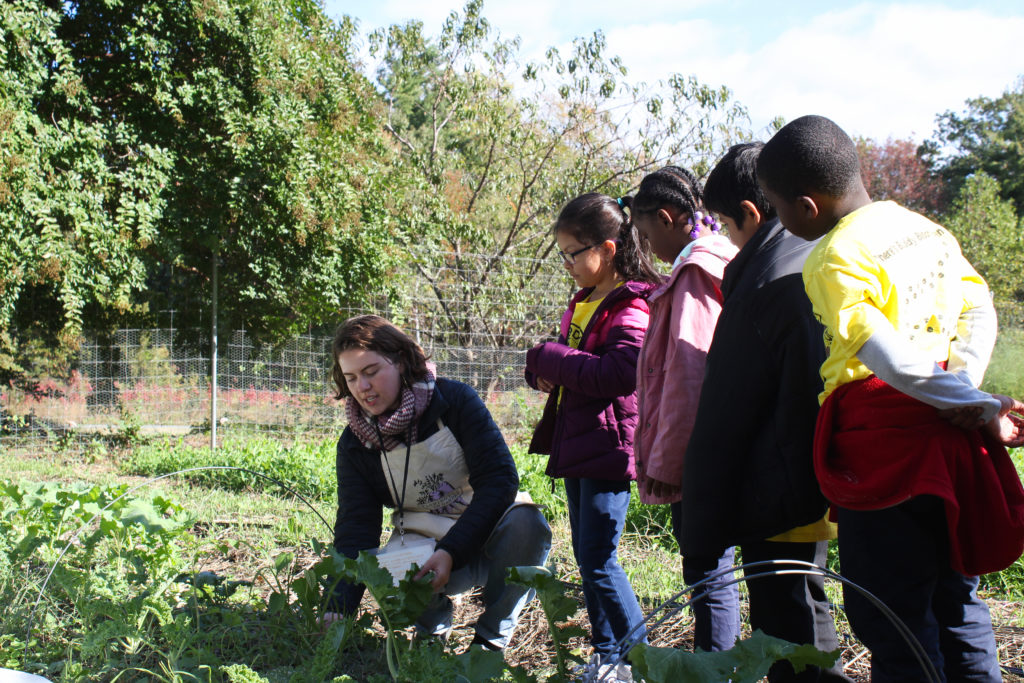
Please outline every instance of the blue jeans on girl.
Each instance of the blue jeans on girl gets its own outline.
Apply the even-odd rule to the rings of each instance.
[[[738,578],[731,572],[726,572],[721,576],[706,583],[688,594],[688,599],[695,599],[691,606],[694,619],[694,647],[708,652],[730,650],[740,636],[741,622],[738,584],[726,585]],[[708,577],[732,568],[734,564],[735,549],[730,547],[719,556],[687,556],[683,558],[683,578],[688,587]],[[677,502],[670,505],[674,531],[680,528],[681,504]]]
[[[591,642],[595,652],[603,657],[612,653],[618,642],[643,621],[643,615],[628,578],[617,560],[617,549],[630,499],[630,482],[582,478],[565,478],[565,485],[574,554],[580,571],[585,601],[591,625]],[[643,639],[644,631],[638,630],[633,636]]]

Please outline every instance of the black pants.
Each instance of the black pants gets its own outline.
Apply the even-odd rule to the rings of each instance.
[[[839,648],[833,616],[830,611],[822,577],[793,574],[753,577],[749,576],[770,569],[766,566],[751,568],[747,576],[751,627],[774,637],[798,644],[810,644],[821,651],[831,651]],[[790,559],[813,563],[824,568],[827,560],[827,541],[803,543],[760,541],[741,545],[743,564],[761,561]],[[768,679],[771,683],[788,682],[810,683],[821,682],[851,682],[842,671],[842,659],[827,671],[810,666],[799,674],[795,673],[791,664],[786,661],[777,662],[770,670]]]

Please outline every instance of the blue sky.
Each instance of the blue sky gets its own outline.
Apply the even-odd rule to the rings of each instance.
[[[779,114],[788,120],[809,112],[830,116],[851,133],[883,140],[889,137],[922,140],[932,135],[936,116],[947,110],[961,110],[966,99],[979,96],[997,97],[1024,75],[1024,2],[1003,0],[969,2],[754,2],[743,0],[653,0],[635,3],[596,0],[485,0],[483,14],[504,37],[521,36],[524,56],[539,58],[548,45],[567,46],[574,37],[603,30],[611,53],[622,57],[633,79],[654,83],[674,73],[693,74],[708,85],[727,85],[749,111],[755,131]],[[358,19],[362,32],[412,19],[422,20],[428,33],[436,33],[449,12],[463,8],[461,0],[325,0],[327,15],[337,18],[345,13]]]

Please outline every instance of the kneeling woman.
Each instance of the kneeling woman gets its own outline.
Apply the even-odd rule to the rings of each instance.
[[[436,378],[421,346],[382,317],[369,315],[350,318],[339,327],[334,339],[332,376],[340,399],[344,398],[349,423],[339,439],[337,451],[339,502],[334,539],[335,550],[349,558],[380,545],[383,506],[393,507],[394,534],[381,553],[428,539],[437,540],[432,553],[427,549],[417,579],[433,572],[432,583],[438,594],[417,622],[418,631],[429,634],[446,634],[451,628],[452,604],[448,596],[482,585],[485,608],[475,626],[474,642],[491,649],[504,649],[532,592],[504,581],[507,566],[544,565],[550,547],[551,531],[538,507],[516,502],[519,481],[516,467],[502,435],[482,401],[471,387],[456,381]],[[364,589],[362,585],[341,584],[331,606],[344,614],[356,610]]]

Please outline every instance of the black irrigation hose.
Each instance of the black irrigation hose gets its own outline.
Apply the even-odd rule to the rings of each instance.
[[[46,576],[32,607],[29,617],[23,657],[23,667],[27,664],[31,634],[37,610],[40,602],[50,579],[63,558],[78,538],[100,518],[103,512],[123,498],[140,489],[148,486],[158,481],[177,475],[206,470],[235,470],[247,473],[266,480],[276,484],[298,499],[313,511],[316,515],[327,527],[333,531],[333,527],[306,498],[282,481],[269,475],[243,467],[224,465],[219,466],[210,465],[184,469],[150,478],[143,482],[126,490],[109,502],[73,535],[54,562]]]
[[[752,579],[767,576],[798,574],[831,578],[855,589],[879,609],[893,625],[910,648],[930,683],[938,683],[942,680],[920,643],[902,620],[878,598],[864,588],[840,575],[811,563],[798,560],[768,560],[748,563],[717,572],[677,593],[647,614],[642,622],[638,624],[618,642],[611,657],[603,663],[614,664],[623,660],[632,647],[641,642],[648,631],[657,627],[686,607],[703,599],[712,592]],[[680,604],[675,601],[682,596],[705,584],[728,574],[734,574],[739,570],[744,570],[744,576],[725,583]],[[757,572],[747,575],[746,569],[775,566],[784,568]],[[655,614],[671,603],[677,605],[655,620]],[[587,680],[605,680],[611,668],[603,676]],[[654,620],[649,629],[645,626],[649,620]],[[644,626],[639,636],[633,635]]]

